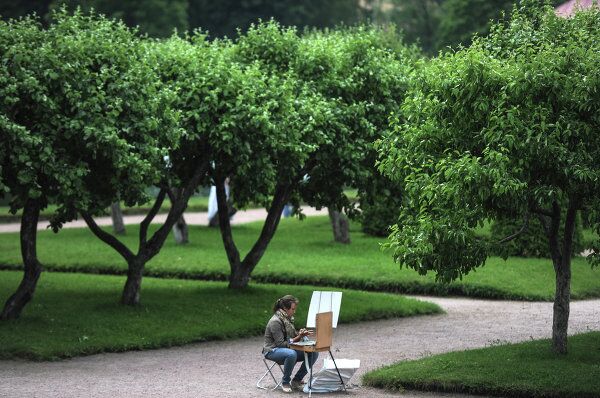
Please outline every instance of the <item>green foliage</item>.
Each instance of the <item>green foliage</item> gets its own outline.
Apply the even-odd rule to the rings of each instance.
[[[600,79],[596,65],[600,63],[600,12],[581,13],[570,19],[557,18],[550,7],[542,10],[524,7],[505,25],[496,25],[490,38],[480,39],[470,48],[441,56],[420,71],[402,109],[402,118],[395,121],[395,131],[379,144],[382,156],[381,170],[405,184],[406,200],[389,244],[397,261],[423,274],[433,270],[441,281],[459,278],[484,263],[490,248],[486,241],[477,237],[473,231],[486,220],[506,216],[521,218],[526,214],[547,214],[554,204],[569,204],[575,209],[596,206],[600,185],[600,170],[596,161],[600,156],[598,105]]]
[[[414,361],[400,362],[368,373],[363,376],[363,382],[367,385],[396,391],[406,389],[501,396],[586,398],[597,397],[600,390],[600,369],[596,365],[600,359],[598,344],[600,340],[600,333],[592,332],[569,337],[569,353],[565,355],[556,355],[548,350],[548,340],[538,340],[515,344],[506,344],[480,349],[437,355]]]
[[[529,221],[527,231],[511,241],[499,245],[492,251],[494,255],[498,255],[505,258],[510,256],[531,257],[549,257],[548,238],[540,221],[536,218]],[[505,238],[514,234],[522,228],[523,224],[523,220],[516,220],[508,218],[496,219],[491,228],[491,237],[492,241],[500,241]],[[573,249],[571,255],[572,257],[577,255],[585,249],[580,218],[578,218],[573,238]],[[564,232],[564,228],[561,227],[559,234],[559,240],[562,241]]]
[[[402,103],[407,87],[407,78],[415,58],[414,50],[403,46],[400,38],[387,31],[375,28],[359,27],[324,33],[314,33],[303,38],[294,68],[302,80],[307,82],[334,104],[336,121],[331,139],[319,149],[315,157],[316,165],[307,184],[302,187],[302,198],[313,206],[352,207],[342,190],[344,186],[358,187],[359,195],[368,191],[376,172],[374,166],[376,156],[372,144],[388,128],[388,115]]]
[[[0,329],[0,358],[24,358],[38,360],[50,360],[98,353],[157,348],[210,340],[219,340],[261,335],[270,316],[272,304],[276,298],[292,293],[300,299],[300,304],[305,310],[298,313],[297,325],[305,325],[308,305],[314,286],[254,285],[244,291],[227,289],[225,283],[157,279],[149,278],[144,279],[145,304],[135,307],[122,306],[115,301],[122,284],[122,277],[48,273],[43,275],[35,298],[19,319],[4,323]],[[440,313],[441,309],[437,305],[395,295],[343,290],[345,309],[340,315],[340,324],[377,319]],[[19,281],[20,276],[18,272],[2,271],[0,281],[0,300],[6,300],[4,293],[12,291]]]
[[[33,18],[0,24],[0,53],[2,57],[0,96],[0,111],[2,182],[11,189],[13,211],[21,207],[27,198],[41,198],[44,203],[58,203],[55,227],[74,216],[76,208],[92,212],[102,211],[118,197],[130,205],[146,200],[145,188],[160,180],[164,167],[163,157],[169,147],[176,147],[180,132],[177,126],[177,114],[168,108],[174,94],[160,86],[153,61],[133,32],[122,24],[91,15],[87,16],[77,13],[73,17],[62,11],[55,13],[53,22],[47,30],[42,30]]]
[[[402,204],[402,197],[403,193],[401,187],[391,181],[387,178],[374,172],[369,184],[363,184],[364,191],[360,193],[360,202],[361,214],[360,218],[363,231],[370,235],[382,237],[388,236],[390,231],[389,227],[395,223]]]
[[[381,240],[361,233],[359,224],[351,222],[352,245],[341,245],[331,242],[331,227],[327,217],[309,217],[301,222],[295,219],[283,219],[259,267],[253,272],[252,281],[258,282],[321,285],[364,290],[436,295],[454,295],[515,300],[538,300],[551,301],[554,296],[554,275],[551,261],[545,259],[512,257],[505,261],[498,257],[487,258],[486,266],[450,284],[436,283],[433,275],[421,276],[409,269],[398,269],[391,260],[389,253],[380,251]],[[149,276],[191,279],[228,280],[230,269],[222,247],[220,232],[208,227],[190,226],[190,243],[183,248],[169,238],[160,253],[147,264],[144,275]],[[38,255],[47,271],[103,273],[126,275],[127,265],[120,256],[97,239],[86,229],[66,229],[56,235],[48,231],[38,231]],[[600,274],[589,267],[584,258],[574,258],[572,266],[573,270],[571,293],[574,300],[600,296]],[[18,234],[0,234],[0,265],[21,270]],[[260,234],[262,223],[232,226],[238,249],[243,252],[251,248]],[[128,226],[128,235],[121,239],[131,249],[137,246],[138,226]],[[153,225],[150,232],[159,226]]]

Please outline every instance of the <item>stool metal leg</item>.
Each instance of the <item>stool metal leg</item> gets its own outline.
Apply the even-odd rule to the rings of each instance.
[[[268,388],[269,387],[261,386],[261,384],[260,384],[267,375],[270,375],[273,380],[275,384],[275,386],[272,390],[276,389],[280,386],[282,382],[277,380],[273,374],[272,371],[276,364],[278,366],[282,374],[283,374],[283,370],[279,364],[275,362],[273,362],[269,367],[269,365],[266,360],[266,359],[263,358],[263,363],[264,363],[267,370],[259,379],[256,384],[256,387],[262,389],[267,390]]]

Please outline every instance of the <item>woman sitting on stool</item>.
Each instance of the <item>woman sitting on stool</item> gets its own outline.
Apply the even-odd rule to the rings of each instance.
[[[313,332],[306,329],[301,329],[297,331],[294,326],[294,314],[299,301],[294,296],[286,295],[275,302],[273,309],[274,314],[268,322],[265,330],[264,339],[263,353],[267,359],[284,365],[282,383],[282,388],[284,392],[292,392],[292,388],[297,389],[301,389],[304,383],[302,380],[307,373],[306,367],[302,363],[290,384],[291,374],[296,363],[304,360],[304,352],[290,349],[289,345],[301,341],[303,337],[311,335]],[[310,352],[307,356],[311,368],[318,358],[318,352]]]

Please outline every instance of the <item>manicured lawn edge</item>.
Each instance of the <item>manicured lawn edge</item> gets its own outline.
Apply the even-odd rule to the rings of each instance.
[[[247,289],[239,291],[229,290],[224,282],[191,281],[170,279],[145,278],[142,287],[141,305],[129,308],[118,304],[124,278],[114,276],[58,273],[43,273],[33,300],[25,308],[20,319],[0,322],[0,359],[54,360],[98,353],[149,349],[183,345],[196,342],[231,339],[262,335],[274,301],[285,294],[294,294],[301,300],[296,322],[298,326],[305,325],[312,290],[332,290],[305,286],[253,284]],[[434,304],[389,294],[353,291],[344,289],[339,324],[398,317],[444,313],[440,307]],[[0,301],[4,301],[20,281],[21,273],[3,270],[0,274]]]
[[[498,257],[489,257],[484,266],[449,284],[436,283],[434,274],[419,275],[412,269],[401,268],[392,261],[391,253],[380,250],[381,239],[368,236],[361,232],[358,225],[351,224],[353,241],[350,245],[342,245],[331,241],[331,226],[328,217],[310,217],[301,222],[295,219],[283,219],[274,238],[260,263],[252,274],[253,282],[323,285],[372,291],[445,296],[450,295],[494,299],[540,301],[553,301],[555,287],[555,277],[551,261],[547,259],[527,259],[512,257],[505,261]],[[208,280],[228,280],[229,266],[218,229],[190,225],[190,244],[178,245],[169,237],[160,253],[146,265],[146,275],[165,278]],[[116,252],[91,234],[88,229],[66,229],[58,234],[43,230],[38,233],[38,257],[48,271],[77,272],[124,275],[127,265]],[[571,291],[573,299],[600,297],[600,271],[593,269],[583,258],[575,258],[572,265],[573,273]],[[0,268],[22,270],[18,233],[7,233],[0,236]],[[251,248],[261,230],[261,222],[233,226],[240,253],[244,254]],[[118,238],[133,250],[137,250],[137,234],[139,226],[132,225],[127,227],[127,235]]]
[[[303,276],[287,275],[276,273],[255,273],[252,277],[252,281],[256,283],[325,286],[374,292],[408,294],[444,296],[462,296],[487,299],[535,301],[552,301],[553,297],[532,294],[526,295],[512,294],[487,286],[480,286],[438,283],[427,281],[418,282],[414,281],[372,281],[346,277],[330,278],[319,276]],[[146,269],[144,275],[150,277],[172,279],[216,281],[226,281],[230,278],[228,273],[213,271],[200,271],[192,272],[157,270]],[[51,272],[58,272],[109,275],[126,275],[126,271],[122,268],[103,265],[62,265],[44,264],[44,270]],[[22,270],[22,265],[6,264],[0,263],[0,270]],[[598,297],[594,294],[586,295],[572,294],[572,299],[582,299]]]
[[[252,281],[256,283],[325,286],[348,289],[387,293],[444,296],[462,296],[476,298],[499,300],[542,301],[553,301],[553,296],[533,294],[524,295],[507,292],[486,285],[453,284],[437,283],[426,280],[420,281],[396,281],[392,280],[382,281],[374,281],[348,277],[329,278],[321,276],[307,276],[289,275],[278,273],[262,273],[256,272],[252,277]],[[228,281],[230,274],[217,271],[176,271],[146,269],[144,275],[150,277],[172,279],[214,281]],[[127,271],[118,266],[96,265],[65,265],[43,264],[44,271],[55,272],[76,273],[106,275],[126,275]],[[592,292],[588,294],[571,293],[571,299],[578,300],[596,298],[600,295],[600,289],[597,295]],[[22,270],[22,265],[6,264],[0,263],[0,270]]]
[[[600,332],[591,332],[569,337],[569,353],[565,356],[556,355],[550,351],[550,340],[546,339],[436,355],[418,360],[401,362],[372,371],[364,375],[362,379],[365,385],[394,391],[405,390],[415,390],[530,398],[598,398],[600,394]]]

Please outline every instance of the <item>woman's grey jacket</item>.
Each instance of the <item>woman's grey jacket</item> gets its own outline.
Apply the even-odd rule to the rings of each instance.
[[[293,338],[297,335],[297,331],[291,322],[286,318],[276,313],[275,313],[268,322],[265,330],[264,339],[264,344],[262,352],[264,354],[276,348],[285,348],[289,347],[289,339]]]

